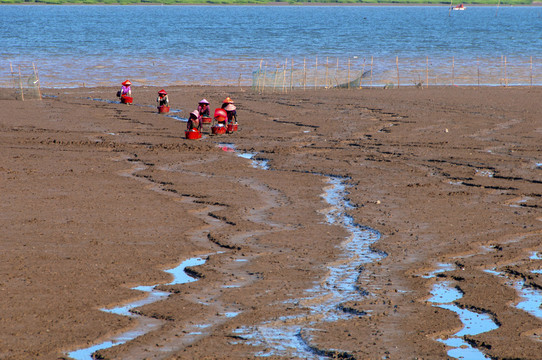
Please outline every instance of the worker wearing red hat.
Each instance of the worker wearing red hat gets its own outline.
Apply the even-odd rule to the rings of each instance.
[[[157,103],[158,101],[158,106],[169,106],[169,101],[167,92],[163,89],[162,89],[158,92]]]
[[[122,87],[120,91],[119,92],[119,97],[127,96],[131,96],[131,87],[132,83],[128,80],[127,80],[122,83]]]
[[[221,108],[223,109],[230,104],[233,104],[234,103],[232,99],[229,97],[227,97],[223,102]]]

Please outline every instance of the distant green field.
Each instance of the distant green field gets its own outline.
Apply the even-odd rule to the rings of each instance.
[[[298,4],[316,3],[331,4],[337,3],[344,4],[441,4],[450,4],[450,1],[440,0],[314,0],[310,1],[304,0],[299,1],[295,0],[0,0],[0,4],[30,4],[34,3],[49,4],[119,4],[123,5],[136,4],[233,4],[256,4],[279,3],[295,5]],[[528,5],[533,3],[533,0],[504,0],[499,2],[502,5]],[[498,0],[471,0],[463,3],[467,5],[472,4],[493,4],[497,6]],[[457,0],[453,3],[460,3]]]

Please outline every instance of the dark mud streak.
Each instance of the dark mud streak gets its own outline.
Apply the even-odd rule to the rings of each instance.
[[[241,247],[239,246],[232,245],[226,244],[222,242],[216,238],[210,233],[208,233],[207,237],[209,240],[210,241],[220,247],[228,249],[237,250],[241,250]]]
[[[310,344],[310,339],[308,339],[309,335],[305,334],[305,330],[302,329],[299,333],[298,336],[303,343],[316,355],[328,357],[334,359],[357,359],[353,355],[347,352],[343,351],[321,349],[317,347]]]
[[[236,223],[228,220],[227,219],[225,216],[220,216],[215,214],[211,212],[210,211],[207,215],[213,218],[224,221],[225,223],[229,225],[236,226]]]
[[[489,186],[486,186],[478,184],[463,182],[462,184],[466,186],[473,187],[488,189],[497,190],[505,190],[516,191],[520,189],[513,187]]]
[[[362,310],[358,310],[348,306],[341,304],[338,307],[338,309],[343,311],[343,312],[347,313],[361,317],[367,315],[368,313]]]
[[[317,129],[320,127],[315,125],[310,125],[304,124],[300,122],[282,121],[284,120],[273,119],[273,121],[279,123],[283,124],[287,124],[294,125],[300,127],[307,127],[315,129]]]

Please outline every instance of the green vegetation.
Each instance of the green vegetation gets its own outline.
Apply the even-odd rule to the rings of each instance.
[[[347,4],[379,4],[377,3],[387,4],[450,4],[450,1],[440,0],[0,0],[0,4],[119,4],[123,5],[136,4],[216,4],[257,4],[280,3],[293,5],[310,3],[315,4],[321,3],[324,4],[332,4],[336,3]],[[499,2],[502,5],[532,5],[534,0],[504,0]],[[497,5],[498,0],[469,0],[463,4],[482,4]]]

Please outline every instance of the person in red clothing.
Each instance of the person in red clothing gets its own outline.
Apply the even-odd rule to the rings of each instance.
[[[215,119],[218,125],[225,126],[227,125],[227,114],[226,110],[222,109],[215,109],[214,116]]]

